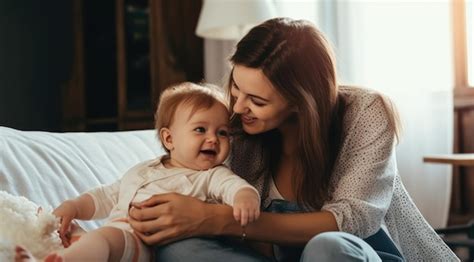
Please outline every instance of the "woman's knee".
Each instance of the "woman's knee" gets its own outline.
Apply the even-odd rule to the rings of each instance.
[[[365,242],[361,239],[353,235],[342,232],[325,232],[314,237],[306,244],[300,260],[304,262],[309,261],[380,261],[380,259],[375,251]]]
[[[316,235],[312,238],[306,245],[303,251],[303,255],[311,255],[311,257],[318,255],[326,254],[327,255],[340,253],[340,250],[344,248],[345,242],[343,235],[338,232],[327,232]]]
[[[154,249],[155,261],[174,261],[184,262],[199,261],[218,262],[222,261],[233,262],[255,262],[268,261],[262,256],[252,250],[232,244],[230,244],[225,241],[219,239],[203,238],[190,238],[162,246],[155,246]]]
[[[196,250],[203,248],[203,245],[205,245],[205,241],[199,238],[189,238],[191,239],[186,239],[176,242],[161,246],[154,246],[155,261],[186,261],[185,259],[193,256],[193,254],[199,254]],[[205,247],[204,250],[208,250]]]

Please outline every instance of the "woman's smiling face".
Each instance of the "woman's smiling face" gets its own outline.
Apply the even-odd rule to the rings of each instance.
[[[246,133],[251,134],[259,134],[276,128],[280,128],[291,113],[287,100],[276,90],[268,79],[263,73],[261,69],[251,68],[239,65],[235,65],[233,69],[232,79],[231,94],[234,100],[233,112],[240,115],[243,128]]]

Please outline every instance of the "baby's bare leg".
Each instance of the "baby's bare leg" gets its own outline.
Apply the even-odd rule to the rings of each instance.
[[[124,236],[122,230],[114,227],[103,227],[84,234],[77,242],[73,243],[70,247],[59,252],[58,255],[62,257],[64,262],[65,261],[119,261],[122,256],[125,244]]]

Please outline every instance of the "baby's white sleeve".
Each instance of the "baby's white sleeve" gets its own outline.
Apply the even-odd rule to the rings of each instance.
[[[234,201],[235,194],[241,189],[248,188],[255,191],[256,194],[260,200],[259,192],[251,185],[245,180],[234,173],[228,168],[224,166],[219,166],[211,170],[210,177],[208,187],[208,197],[216,201],[232,206]]]
[[[92,197],[94,204],[95,210],[93,215],[91,219],[93,220],[98,219],[102,219],[108,217],[113,207],[118,203],[118,199],[120,187],[121,179],[109,185],[100,186],[93,189],[85,193]]]

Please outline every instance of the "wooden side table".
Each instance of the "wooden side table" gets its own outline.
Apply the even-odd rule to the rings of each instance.
[[[438,163],[451,164],[455,166],[474,166],[474,154],[470,154],[460,153],[458,154],[453,154],[433,155],[425,156],[423,159],[424,162],[431,163]]]
[[[431,155],[423,157],[423,161],[427,163],[450,164],[454,167],[459,167],[459,180],[462,184],[466,179],[466,167],[474,167],[474,154],[468,153],[470,154],[464,153],[459,153],[455,154],[449,154]],[[461,187],[459,193],[460,199],[460,209],[461,213],[465,213],[467,210],[467,203],[465,200],[466,195],[465,188]]]
[[[465,180],[466,172],[466,167],[474,167],[474,154],[459,153],[457,154],[431,155],[423,157],[423,161],[427,163],[450,164],[454,167],[459,167],[459,176],[461,183]],[[447,245],[453,248],[462,247],[469,248],[469,260],[472,261],[474,260],[474,220],[471,220],[467,225],[453,226],[436,230],[436,232],[443,235],[454,234],[467,234],[468,239],[456,240],[448,240],[444,239]],[[461,211],[464,212],[467,210],[467,204],[465,198],[465,188],[461,187],[460,197],[460,201]]]

